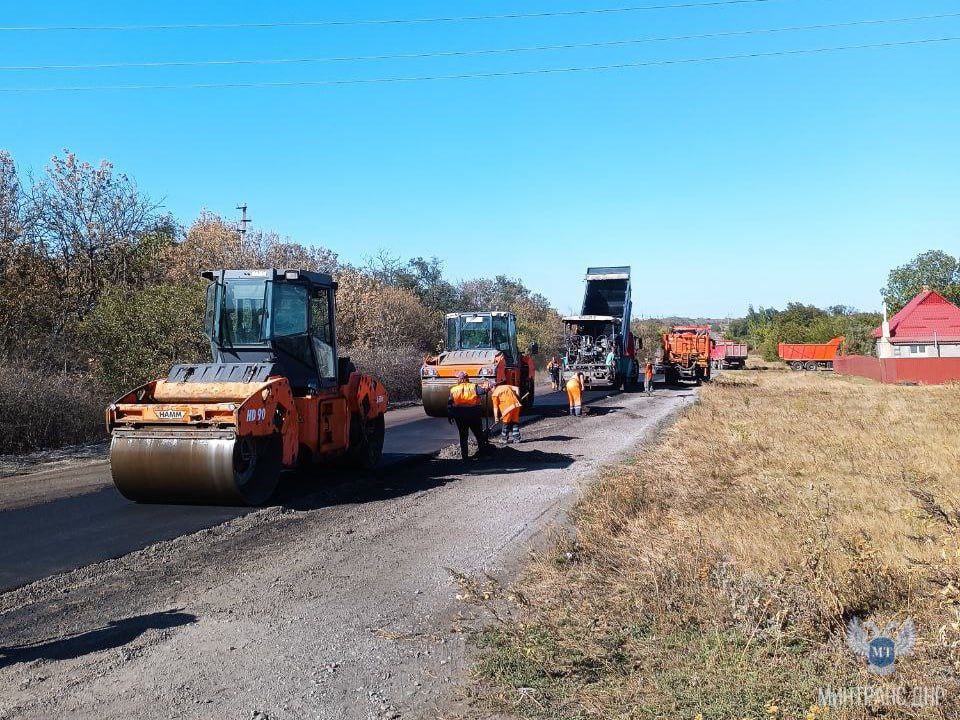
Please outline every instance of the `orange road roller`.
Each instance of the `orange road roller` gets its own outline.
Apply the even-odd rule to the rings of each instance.
[[[445,316],[445,350],[438,355],[427,358],[420,370],[423,406],[427,415],[433,417],[446,417],[450,388],[455,384],[457,373],[464,370],[472,381],[494,381],[520,387],[524,409],[528,411],[534,406],[535,368],[533,357],[539,350],[535,342],[526,354],[519,350],[516,317],[512,312],[482,312],[452,313]]]
[[[283,469],[323,464],[335,459],[362,469],[378,465],[384,444],[384,417],[389,399],[382,383],[357,371],[349,359],[338,357],[335,320],[336,284],[329,275],[293,269],[208,271],[204,331],[210,342],[213,362],[175,365],[166,376],[130,391],[107,408],[106,419],[111,438],[110,458],[113,481],[124,497],[137,502],[237,505],[260,505],[272,498]]]

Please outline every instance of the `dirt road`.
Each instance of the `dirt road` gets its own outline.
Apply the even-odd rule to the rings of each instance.
[[[306,718],[437,718],[468,661],[462,636],[451,633],[451,621],[458,611],[457,586],[449,572],[510,574],[537,534],[561,517],[580,489],[605,464],[628,452],[695,396],[689,391],[660,391],[652,398],[626,393],[595,401],[584,418],[544,415],[526,426],[524,444],[502,448],[490,459],[464,465],[450,453],[322,492],[292,495],[283,505],[244,514],[222,523],[0,595],[0,718]]]

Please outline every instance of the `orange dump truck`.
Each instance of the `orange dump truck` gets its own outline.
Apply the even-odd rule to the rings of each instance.
[[[516,319],[513,313],[500,312],[449,313],[445,318],[445,350],[437,355],[427,358],[421,368],[421,382],[423,406],[427,415],[434,417],[446,417],[449,392],[459,372],[466,372],[472,382],[491,381],[510,384],[520,388],[524,409],[532,408],[534,401],[535,367],[532,355],[537,352],[536,342],[525,354],[518,348]]]
[[[841,353],[845,342],[845,337],[841,336],[832,339],[827,343],[800,343],[796,344],[778,343],[778,356],[795,371],[802,371],[832,370],[834,358]]]
[[[697,384],[711,379],[711,354],[716,344],[710,333],[710,326],[673,326],[669,332],[662,335],[662,354],[661,363],[666,382],[675,385],[681,381],[693,381]]]

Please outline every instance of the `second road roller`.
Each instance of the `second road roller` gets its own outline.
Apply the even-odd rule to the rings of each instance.
[[[458,372],[465,371],[472,381],[492,381],[514,385],[520,388],[524,408],[528,410],[534,405],[535,368],[532,356],[539,350],[534,342],[528,353],[521,353],[518,346],[516,317],[512,312],[480,312],[453,313],[445,315],[445,350],[437,355],[427,358],[421,369],[422,400],[426,414],[433,417],[446,417],[449,389],[455,384]]]
[[[167,376],[133,389],[108,407],[106,420],[111,436],[110,458],[113,481],[124,496],[138,502],[257,505],[267,502],[277,487],[282,470],[335,459],[362,469],[376,467],[382,454],[388,398],[382,383],[357,371],[348,358],[338,357],[335,320],[336,284],[329,275],[293,269],[213,270],[201,274],[208,282],[203,329],[211,345],[212,363],[174,365]]]

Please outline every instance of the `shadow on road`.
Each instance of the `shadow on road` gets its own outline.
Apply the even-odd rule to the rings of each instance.
[[[583,416],[603,416],[625,410],[623,406],[606,406],[602,407],[592,406],[585,406],[583,409]]]
[[[423,476],[441,479],[446,477],[462,475],[517,474],[529,471],[547,468],[562,469],[569,467],[578,457],[567,453],[549,452],[535,449],[531,450],[522,450],[509,446],[500,447],[489,455],[464,461],[459,458],[447,458],[434,460],[424,470]]]
[[[515,446],[499,446],[491,456],[465,462],[458,458],[443,458],[412,455],[404,461],[377,471],[362,473],[335,467],[320,467],[286,475],[272,503],[300,511],[346,504],[385,501],[442,486],[465,475],[518,474],[542,468],[566,468],[576,460],[576,456],[529,448],[534,443],[544,441],[562,442],[580,439],[573,435],[557,434],[523,442],[520,450]],[[524,417],[522,424],[524,429],[546,418],[569,416],[565,395],[554,392],[548,401],[536,407],[535,414]],[[622,405],[602,406],[593,404],[615,396],[615,392],[585,397],[583,417],[597,417],[619,412],[635,415]],[[659,388],[659,396],[677,395],[682,398],[693,394]],[[318,481],[327,485],[318,489]]]
[[[64,660],[77,658],[98,651],[120,647],[129,643],[148,630],[153,629],[168,629],[194,623],[198,618],[193,614],[176,611],[163,611],[109,622],[107,626],[66,638],[47,641],[31,645],[0,647],[0,668],[17,663],[38,660]]]
[[[535,449],[520,449],[510,446],[497,446],[490,455],[464,461],[459,458],[434,458],[406,471],[391,469],[386,472],[374,472],[349,475],[341,482],[318,491],[308,479],[293,477],[286,479],[282,485],[275,500],[284,507],[299,510],[307,510],[344,504],[384,501],[439,487],[458,480],[463,475],[482,475],[517,474],[544,468],[567,468],[576,460],[578,456]],[[477,449],[472,445],[471,453]]]

